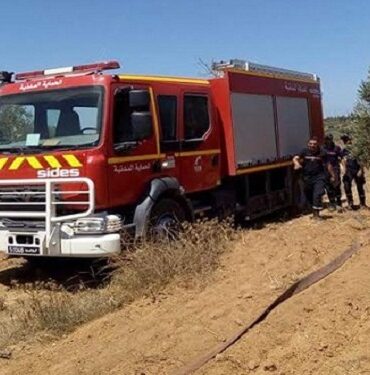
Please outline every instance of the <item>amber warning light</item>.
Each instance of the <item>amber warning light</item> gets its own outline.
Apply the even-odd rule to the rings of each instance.
[[[25,80],[37,77],[44,76],[52,76],[85,72],[100,72],[104,70],[116,69],[120,68],[120,64],[116,61],[108,61],[106,62],[101,62],[76,66],[64,67],[50,69],[35,71],[19,73],[16,74],[15,77],[16,80]]]

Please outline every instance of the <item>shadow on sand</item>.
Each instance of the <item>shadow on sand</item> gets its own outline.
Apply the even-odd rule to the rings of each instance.
[[[16,264],[0,271],[0,283],[11,288],[26,286],[29,284],[38,284],[38,288],[42,288],[49,289],[53,286],[57,286],[62,287],[72,292],[80,290],[82,288],[98,288],[103,286],[110,281],[112,268],[107,260],[68,259],[49,259],[37,258],[31,259],[20,264]],[[6,258],[3,262],[7,262]]]

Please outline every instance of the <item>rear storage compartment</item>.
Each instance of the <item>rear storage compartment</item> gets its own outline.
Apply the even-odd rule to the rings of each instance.
[[[237,167],[243,167],[273,161],[278,158],[277,138],[277,134],[275,126],[274,101],[272,96],[264,95],[259,95],[231,92],[231,101],[232,123],[234,132],[235,154]]]
[[[222,72],[223,77],[211,80],[215,100],[221,120],[225,141],[224,145],[226,158],[224,162],[225,174],[234,175],[251,167],[269,165],[273,168],[275,164],[280,164],[289,160],[305,146],[310,135],[322,136],[322,116],[319,80],[316,76],[308,74],[283,70],[282,74],[278,74],[279,68],[268,67],[263,72],[234,69],[227,69]]]
[[[231,106],[234,135],[236,162],[238,168],[263,163],[267,163],[280,159],[289,157],[298,152],[305,145],[310,134],[310,125],[307,99],[303,98],[295,98],[278,96],[235,93],[231,92]]]
[[[294,201],[294,181],[291,160],[306,144],[311,134],[323,138],[323,124],[319,80],[315,75],[244,62],[239,60],[236,65],[232,63],[221,64],[220,77],[211,80],[213,96],[221,122],[223,137],[222,167],[224,177],[233,176],[230,180],[237,191],[237,199],[240,215],[244,218],[251,219],[285,207],[291,206]]]

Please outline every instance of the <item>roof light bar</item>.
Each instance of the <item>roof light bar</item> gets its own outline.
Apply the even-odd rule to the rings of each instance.
[[[280,68],[275,67],[266,65],[259,64],[238,59],[232,59],[228,61],[222,61],[218,62],[212,64],[212,69],[216,71],[220,71],[228,69],[240,69],[245,71],[265,73],[265,74],[278,75],[299,79],[305,79],[309,80],[318,81],[318,77],[314,74]]]
[[[59,67],[61,68],[57,68],[47,69],[43,71],[44,75],[54,75],[63,74],[72,73],[74,69],[73,67]]]
[[[48,76],[53,76],[66,74],[70,74],[84,72],[99,72],[104,70],[115,69],[120,68],[120,64],[116,61],[112,60],[112,61],[101,62],[90,64],[66,67],[57,68],[28,72],[18,73],[14,76],[16,80],[25,80],[37,77]]]

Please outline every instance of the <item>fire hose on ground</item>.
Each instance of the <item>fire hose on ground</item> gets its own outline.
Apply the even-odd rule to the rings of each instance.
[[[268,307],[263,310],[259,316],[247,325],[233,334],[228,340],[218,345],[208,352],[197,357],[183,367],[172,372],[171,375],[188,375],[199,369],[212,359],[226,350],[238,341],[249,331],[254,327],[266,319],[270,312],[280,305],[282,303],[293,296],[298,294],[329,275],[338,269],[358,251],[364,244],[354,243],[351,246],[330,262],[317,270],[309,274],[295,282],[272,302]]]

